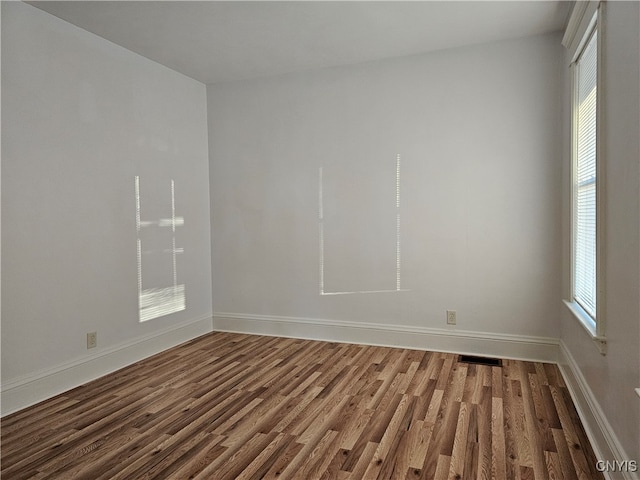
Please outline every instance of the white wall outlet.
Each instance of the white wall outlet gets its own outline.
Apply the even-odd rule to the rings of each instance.
[[[89,332],[91,333],[87,333],[87,349],[95,348],[97,345],[97,332]]]
[[[457,320],[457,315],[455,310],[447,310],[446,313],[447,317],[446,315],[447,324],[451,325],[455,325]]]

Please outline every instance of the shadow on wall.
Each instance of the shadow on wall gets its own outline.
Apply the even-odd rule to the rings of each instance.
[[[179,246],[181,229],[184,225],[184,217],[176,215],[175,184],[173,178],[169,181],[141,183],[140,176],[135,176],[137,248],[137,264],[139,311],[139,321],[143,322],[181,311],[186,310],[186,299],[185,284],[178,281],[178,259],[184,252],[184,248]]]
[[[401,219],[400,178],[401,156],[397,153],[395,163],[389,162],[375,175],[346,164],[319,167],[318,223],[319,227],[319,295],[341,295],[361,293],[378,293],[403,291],[401,281]]]

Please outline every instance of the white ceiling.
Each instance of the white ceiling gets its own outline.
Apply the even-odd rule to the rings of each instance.
[[[558,31],[563,28],[571,2],[547,1],[358,1],[347,2],[319,1],[200,1],[37,1],[28,3],[135,52],[207,84],[318,68],[365,62],[461,46]]]

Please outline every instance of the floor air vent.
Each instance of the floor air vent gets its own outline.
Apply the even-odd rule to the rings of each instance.
[[[460,355],[458,361],[458,362],[463,363],[476,364],[502,367],[502,361],[501,359],[482,357],[478,356],[466,355]]]

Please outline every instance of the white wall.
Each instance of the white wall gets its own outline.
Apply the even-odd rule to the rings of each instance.
[[[607,356],[602,356],[584,329],[567,309],[562,310],[561,335],[564,346],[583,385],[587,399],[592,402],[595,413],[594,421],[607,422],[615,436],[603,439],[606,449],[618,454],[621,460],[640,460],[640,400],[633,390],[640,385],[640,306],[638,302],[640,291],[640,239],[639,234],[640,212],[640,149],[639,145],[640,123],[640,51],[639,6],[638,2],[607,2],[607,14],[604,20],[602,66],[604,85],[602,156],[604,171],[604,196],[605,260],[604,289],[606,332],[608,351]],[[570,85],[566,68],[567,79],[565,86],[564,197],[565,286],[569,283],[570,207],[570,131],[569,127]],[[599,426],[587,423],[587,427],[597,430]]]
[[[211,181],[213,287],[215,312],[230,329],[235,318],[319,319],[400,326],[409,330],[445,327],[445,309],[457,309],[458,325],[449,329],[521,336],[557,337],[561,293],[561,50],[559,36],[548,35],[359,65],[270,78],[208,86]],[[394,289],[395,235],[395,155],[401,154],[401,287],[403,292],[319,295],[319,168],[332,177],[324,189],[324,204],[348,214],[340,229],[333,229],[332,247],[325,248],[325,264],[336,278],[340,269],[355,279],[337,290]],[[284,326],[277,334],[292,334]]]
[[[3,400],[8,386],[16,388],[89,361],[96,365],[84,373],[89,377],[103,372],[102,355],[116,359],[110,369],[183,339],[193,322],[204,322],[196,331],[211,329],[210,236],[207,141],[206,86],[20,2],[2,2],[2,366]],[[180,281],[186,283],[186,310],[141,324],[138,319],[136,235],[136,207],[133,179],[137,174],[145,185],[168,186],[171,178],[175,181],[176,211],[186,219],[180,239],[186,252],[177,264]],[[182,334],[149,348],[148,341],[182,326]],[[98,332],[98,349],[86,350],[86,332]],[[31,401],[54,392],[49,388],[29,393]],[[136,355],[137,344],[146,342],[147,350]],[[129,354],[117,359],[118,351],[126,347]]]

